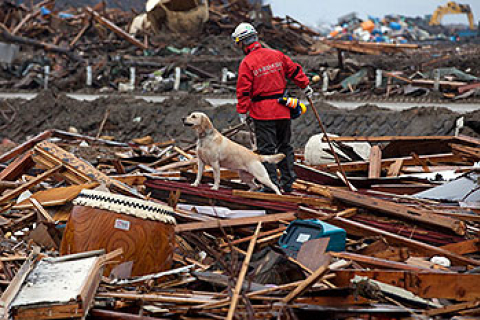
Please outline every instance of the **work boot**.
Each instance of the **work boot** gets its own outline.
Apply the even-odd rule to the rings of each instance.
[[[263,187],[256,191],[259,192],[264,193],[268,193],[275,194],[275,191],[272,189],[268,187],[263,186]]]
[[[283,191],[287,193],[291,193],[293,191],[293,187],[292,186],[296,179],[297,178],[292,178],[287,181],[289,182],[283,183],[281,184],[281,188]]]
[[[292,185],[284,185],[282,188],[283,192],[287,193],[291,193],[293,190]]]

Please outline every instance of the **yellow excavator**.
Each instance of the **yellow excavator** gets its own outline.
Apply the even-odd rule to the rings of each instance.
[[[444,15],[449,14],[466,14],[468,18],[469,22],[470,29],[473,30],[475,29],[474,22],[474,17],[470,7],[468,4],[459,4],[453,1],[449,1],[445,6],[440,6],[436,9],[431,18],[429,25],[433,26],[436,25],[440,25],[442,19]]]

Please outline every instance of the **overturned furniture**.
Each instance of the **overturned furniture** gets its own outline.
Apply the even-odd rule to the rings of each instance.
[[[82,318],[86,316],[93,302],[94,296],[99,285],[104,266],[108,261],[120,255],[122,251],[118,250],[106,255],[103,250],[55,258],[44,258],[32,255],[24,264],[8,288],[2,296],[1,301],[4,306],[3,312],[5,320],[10,315],[14,320],[34,319]]]
[[[62,255],[92,250],[103,249],[109,252],[119,248],[123,249],[124,254],[120,261],[131,265],[131,275],[138,276],[168,270],[171,266],[175,244],[174,232],[175,219],[172,215],[172,209],[166,206],[129,197],[104,192],[89,190],[84,190],[74,201],[74,207],[70,215],[60,250]],[[109,275],[112,267],[106,266],[105,275]]]

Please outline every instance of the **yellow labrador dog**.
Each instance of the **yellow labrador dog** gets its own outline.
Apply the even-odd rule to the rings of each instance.
[[[220,167],[238,171],[241,180],[249,185],[251,190],[258,188],[254,180],[254,178],[267,187],[271,188],[277,194],[281,194],[278,187],[272,183],[262,162],[277,163],[281,161],[285,156],[284,154],[266,155],[259,155],[225,137],[213,127],[212,123],[206,114],[199,112],[194,112],[187,117],[183,119],[184,125],[192,127],[197,132],[198,138],[197,145],[198,167],[198,173],[195,181],[191,186],[199,186],[202,177],[205,165],[209,165],[213,168],[214,184],[212,190],[218,190],[220,183]]]

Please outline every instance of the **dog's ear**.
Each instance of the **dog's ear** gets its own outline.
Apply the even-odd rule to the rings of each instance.
[[[211,129],[212,125],[209,118],[205,115],[202,115],[200,121],[200,128],[201,132],[205,132],[206,130]]]

